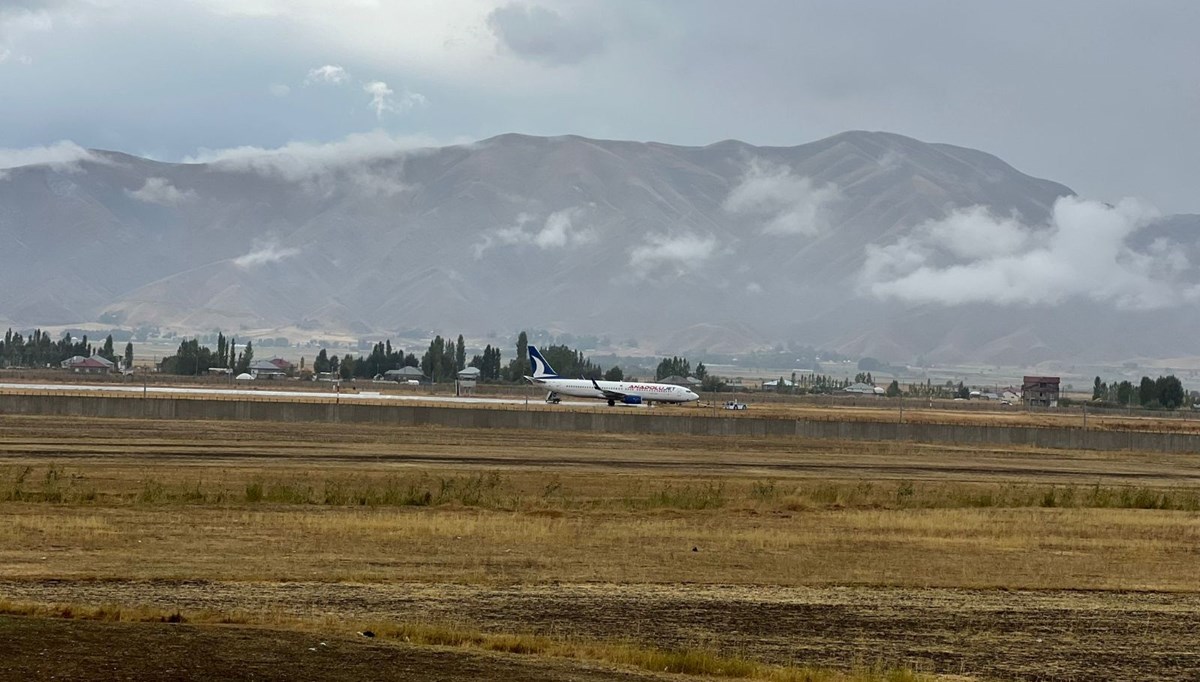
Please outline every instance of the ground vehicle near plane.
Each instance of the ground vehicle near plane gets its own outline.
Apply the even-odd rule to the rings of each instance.
[[[532,375],[524,377],[534,384],[544,386],[549,390],[546,399],[546,403],[557,404],[563,395],[585,398],[606,400],[610,407],[618,403],[629,405],[660,403],[684,403],[699,400],[699,395],[687,388],[669,384],[643,382],[603,381],[592,379],[567,379],[558,375],[535,347],[530,345],[528,349]]]
[[[727,410],[745,410],[749,407],[744,403],[739,402],[735,400],[730,400],[725,403],[723,407]]]

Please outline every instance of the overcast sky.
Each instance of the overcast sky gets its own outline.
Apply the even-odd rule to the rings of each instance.
[[[377,131],[439,143],[478,139],[505,132],[579,135],[700,145],[734,137],[755,144],[796,145],[850,129],[883,130],[992,152],[1025,172],[1065,183],[1086,197],[1111,202],[1132,195],[1166,213],[1200,211],[1200,3],[1191,0],[1123,2],[1089,0],[968,2],[963,0],[730,2],[618,0],[495,2],[480,0],[395,1],[381,0],[0,0],[0,162],[61,141],[171,160],[198,158],[232,146],[277,147],[293,142],[323,143]]]

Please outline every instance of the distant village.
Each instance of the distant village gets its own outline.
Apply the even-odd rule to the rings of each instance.
[[[9,329],[0,343],[0,368],[56,368],[75,375],[131,375],[138,370],[162,375],[224,377],[237,382],[290,380],[340,383],[358,381],[415,386],[452,383],[457,390],[475,391],[480,384],[521,384],[528,369],[525,332],[520,333],[516,357],[503,366],[500,349],[489,346],[468,360],[463,336],[453,340],[436,337],[420,356],[393,347],[390,341],[378,342],[366,353],[331,355],[322,347],[310,364],[302,357],[299,364],[278,356],[256,358],[252,341],[242,345],[218,332],[214,349],[200,344],[197,339],[182,339],[177,351],[148,367],[134,367],[132,340],[117,354],[111,334],[99,345],[92,344],[85,335],[77,340],[68,334],[55,341],[38,330],[25,337]],[[790,395],[822,395],[858,399],[900,398],[983,402],[1048,409],[1078,403],[1115,407],[1138,406],[1153,409],[1174,409],[1196,403],[1199,396],[1187,394],[1176,377],[1142,378],[1140,383],[1095,380],[1091,399],[1064,396],[1060,376],[1024,376],[1021,384],[997,388],[972,387],[960,382],[878,382],[871,371],[861,371],[852,378],[840,378],[811,371],[793,371],[790,376],[761,380],[714,376],[701,362],[693,366],[685,357],[662,358],[652,380],[708,393],[737,392]],[[543,350],[563,375],[620,381],[627,378],[618,365],[604,369],[565,344],[542,346]]]

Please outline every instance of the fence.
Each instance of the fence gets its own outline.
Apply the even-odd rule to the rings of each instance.
[[[265,399],[166,396],[24,393],[0,393],[0,414],[199,420],[235,420],[277,422],[316,422],[410,426],[436,425],[441,427],[664,434],[731,437],[793,437],[823,440],[858,441],[907,441],[964,445],[993,445],[1069,449],[1124,450],[1180,453],[1200,452],[1200,434],[1120,431],[1087,431],[1082,429],[1005,426],[892,423],[861,421],[819,421],[761,417],[696,415],[645,410],[568,410],[543,406],[500,405],[496,406],[362,403],[358,401],[298,400],[278,396]]]

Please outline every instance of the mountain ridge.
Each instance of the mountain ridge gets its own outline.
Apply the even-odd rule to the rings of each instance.
[[[700,147],[567,136],[545,137],[508,133],[470,144],[394,151],[327,148],[221,156],[202,163],[173,164],[99,149],[73,167],[31,166],[6,170],[0,189],[0,289],[20,294],[0,297],[0,318],[31,326],[110,320],[128,326],[148,324],[193,332],[296,328],[383,336],[402,328],[508,333],[524,327],[642,339],[670,351],[740,351],[790,340],[904,363],[918,357],[984,361],[1044,357],[1120,355],[1127,345],[1082,344],[1047,323],[1050,318],[1074,320],[1080,328],[1103,330],[1106,307],[1071,302],[1048,317],[1045,306],[958,306],[882,300],[864,292],[862,278],[871,250],[893,248],[955,213],[980,206],[988,215],[1019,220],[1033,237],[1054,219],[1056,201],[1076,195],[1068,186],[1027,175],[987,152],[884,132],[850,131],[794,147],[756,146],[728,139]],[[1159,237],[1192,255],[1197,221],[1175,215],[1161,222]],[[1167,326],[1186,336],[1198,324],[1188,316]],[[1129,318],[1161,321],[1169,311],[1152,311]],[[702,330],[689,345],[684,329]],[[1180,353],[1161,344],[1153,353]]]

